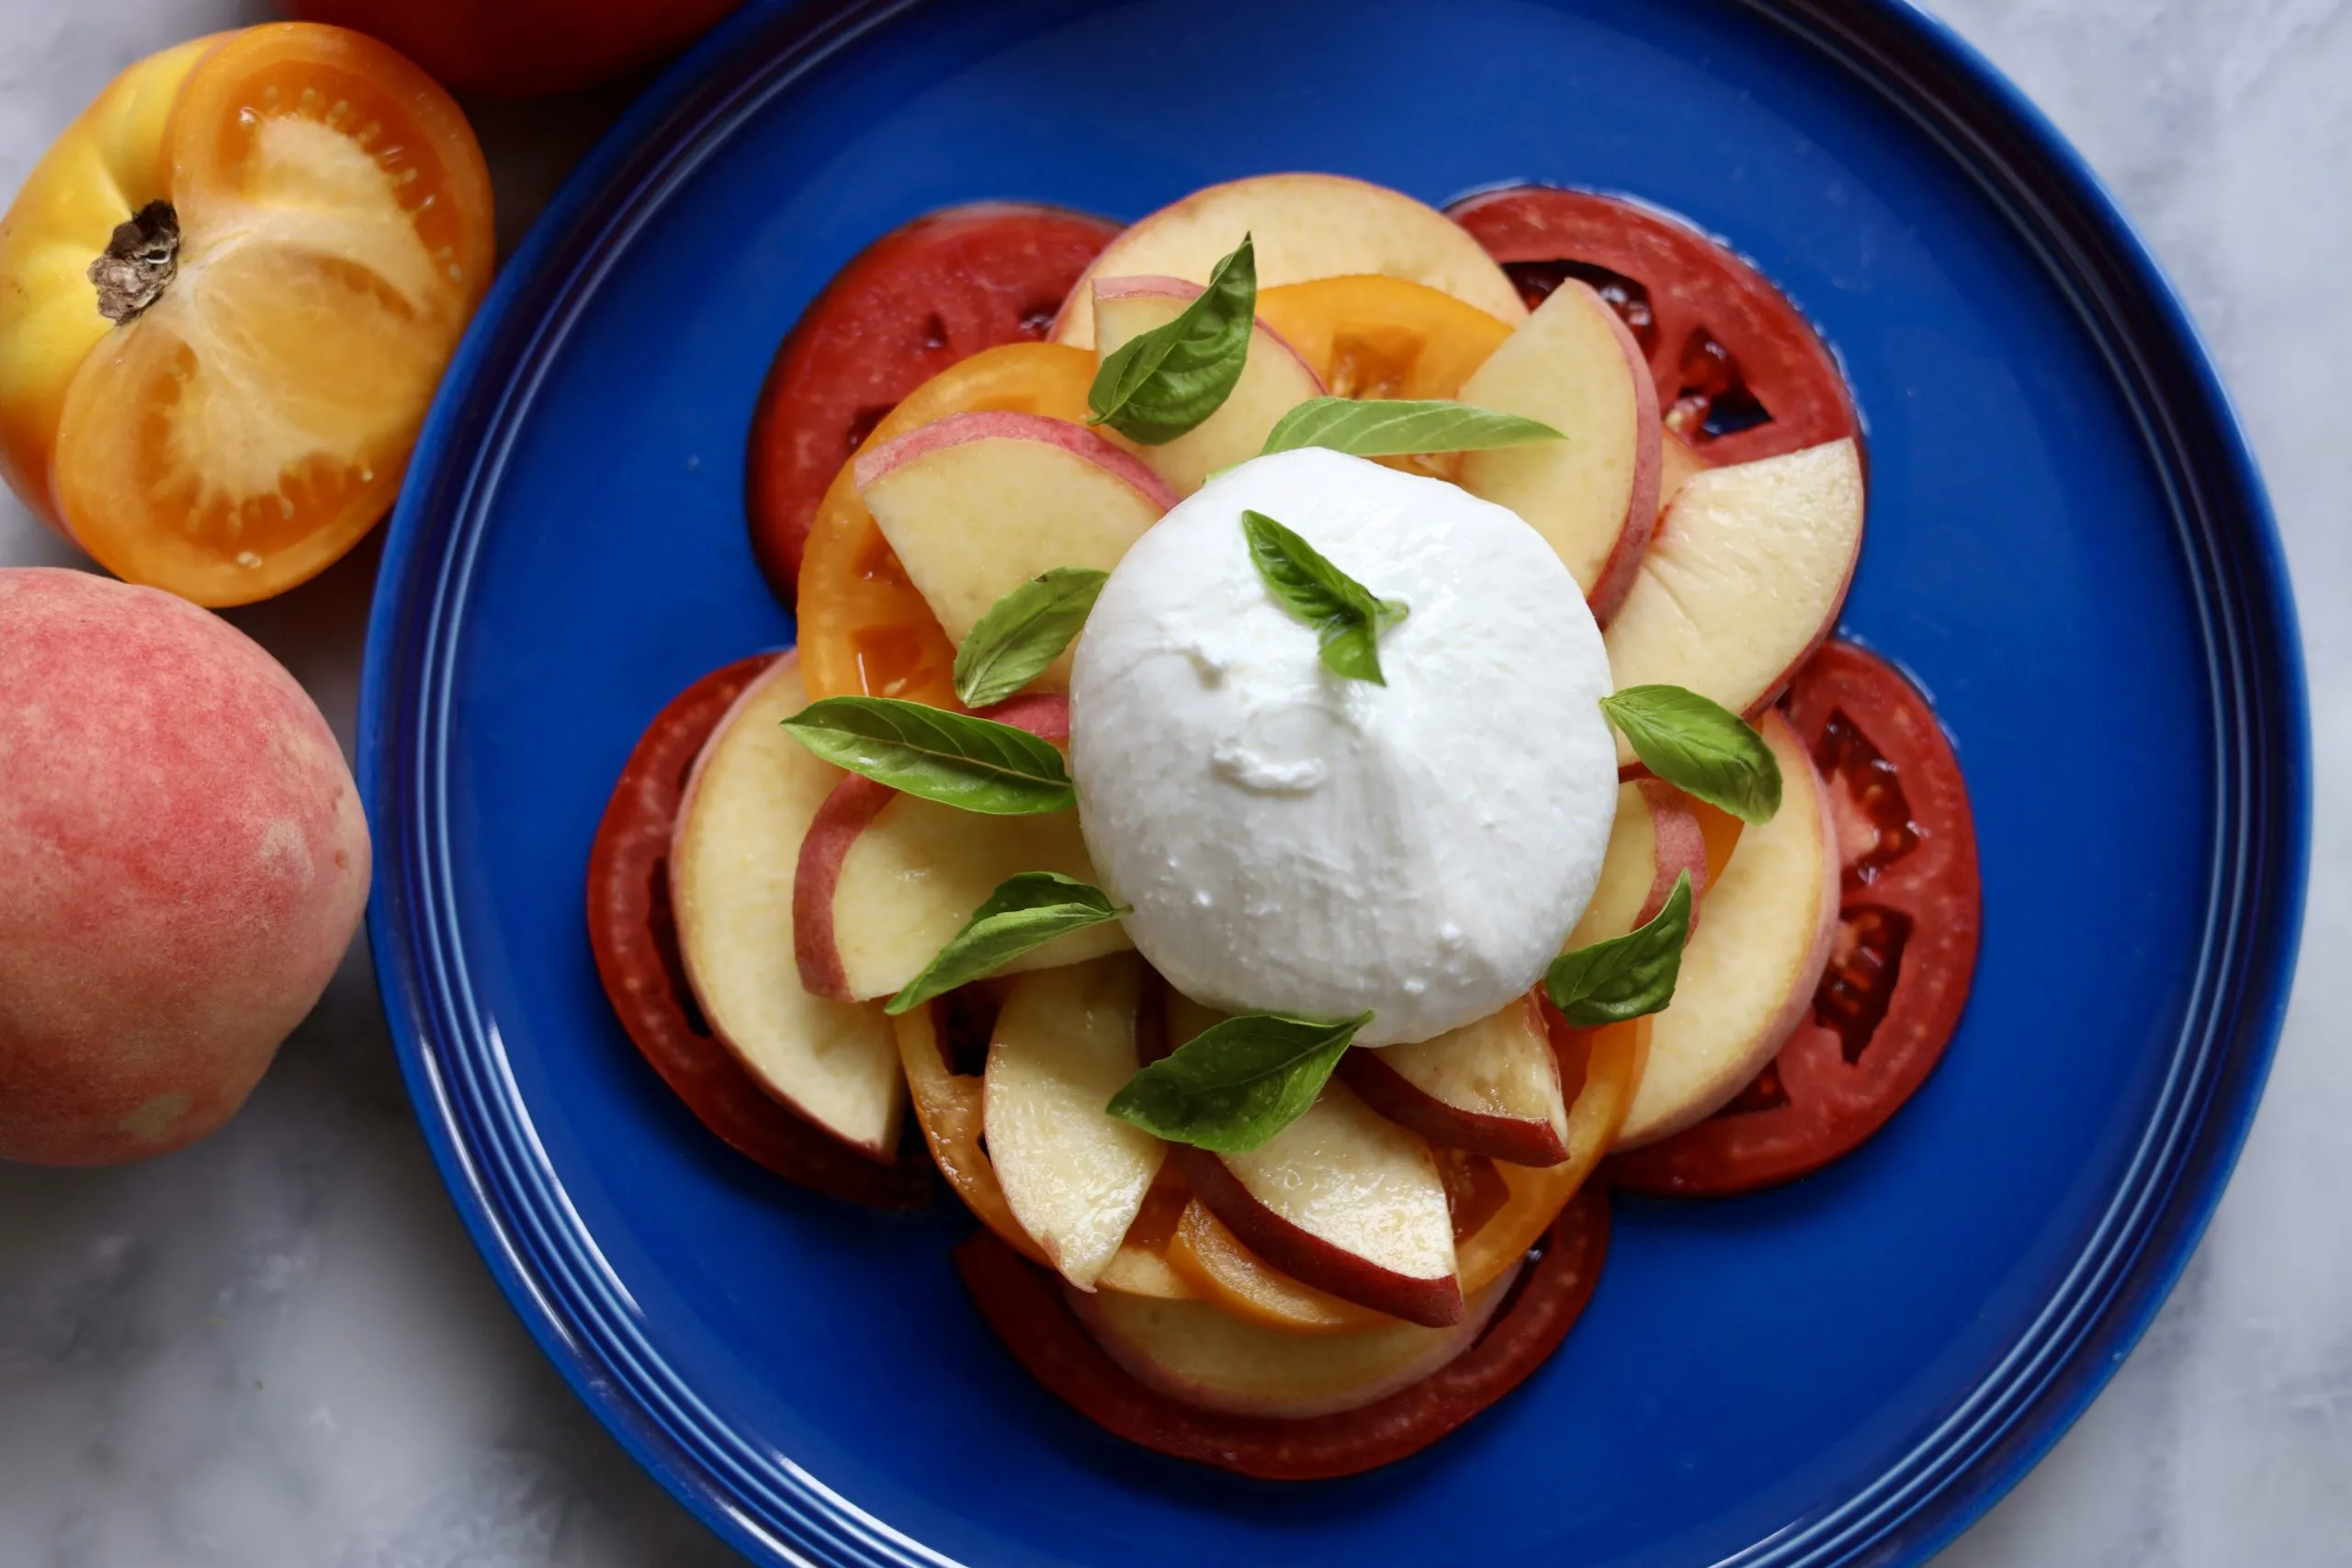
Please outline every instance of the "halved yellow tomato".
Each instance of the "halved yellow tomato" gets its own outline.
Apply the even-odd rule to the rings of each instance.
[[[955,649],[857,494],[851,460],[838,472],[820,503],[804,547],[797,595],[800,664],[812,699],[857,694],[897,697],[944,707],[956,707],[952,675]],[[985,350],[943,371],[910,393],[879,423],[860,447],[861,452],[944,417],[968,412],[1022,412],[1076,423],[1088,418],[1087,394],[1096,369],[1092,352],[1053,344],[1023,343]]]
[[[0,227],[0,473],[26,503],[119,576],[218,606],[265,598],[314,575],[342,555],[390,508],[433,390],[493,269],[492,196],[481,150],[456,103],[424,73],[381,43],[337,28],[284,22],[196,40],[135,64],[107,89],[36,167]]]

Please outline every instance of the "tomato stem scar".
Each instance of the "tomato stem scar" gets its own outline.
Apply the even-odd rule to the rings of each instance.
[[[181,235],[175,210],[167,200],[152,201],[113,230],[107,250],[92,262],[85,274],[96,290],[97,310],[108,320],[118,323],[131,320],[155,302],[175,277]]]

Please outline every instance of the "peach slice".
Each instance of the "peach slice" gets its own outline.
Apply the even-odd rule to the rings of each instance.
[[[1075,1314],[1112,1359],[1145,1385],[1200,1408],[1272,1417],[1301,1418],[1361,1408],[1426,1378],[1466,1350],[1486,1328],[1516,1277],[1515,1268],[1472,1298],[1451,1325],[1432,1327],[1397,1322],[1348,1333],[1303,1336],[1237,1317],[1206,1302],[1167,1302],[1100,1293],[1066,1292]]]
[[[1159,1139],[1102,1109],[1137,1071],[1136,1021],[1140,976],[1138,962],[1129,955],[1117,955],[1032,975],[1011,987],[996,1021],[985,1069],[983,1126],[988,1151],[1012,1213],[1069,1283],[1089,1292],[1119,1249],[1159,1170],[1166,1148]]]
[[[1067,300],[1051,335],[1057,342],[1088,348],[1096,343],[1091,277],[1164,274],[1204,285],[1217,261],[1237,248],[1245,232],[1252,236],[1260,288],[1331,276],[1376,273],[1430,286],[1513,324],[1527,314],[1511,280],[1470,235],[1436,209],[1401,193],[1356,179],[1324,174],[1275,174],[1209,186],[1137,220],[1109,244]]]
[[[1839,856],[1828,793],[1795,731],[1777,709],[1766,711],[1758,726],[1782,773],[1781,807],[1770,821],[1745,827],[1720,879],[1706,893],[1706,918],[1686,946],[1674,1000],[1654,1018],[1647,1066],[1619,1139],[1621,1147],[1656,1142],[1711,1114],[1735,1097],[1781,1046],[1806,1012],[1820,979],[1838,922],[1840,896]]]
[[[1423,1139],[1380,1116],[1343,1084],[1334,1081],[1306,1112],[1254,1151],[1219,1155],[1187,1148],[1184,1169],[1196,1196],[1251,1250],[1276,1269],[1316,1289],[1410,1322],[1439,1327],[1458,1321],[1463,1312],[1450,1210],[1441,1175]]]
[[[1590,288],[1570,279],[1555,291],[1463,384],[1460,401],[1539,420],[1563,433],[1566,439],[1464,455],[1458,480],[1470,492],[1510,507],[1545,537],[1569,570],[1604,626],[1629,592],[1657,514],[1662,439],[1656,389],[1640,347],[1615,312]]]
[[[1864,479],[1856,442],[1847,437],[1794,453],[1690,474],[1660,522],[1624,601],[1604,630],[1611,668],[1619,687],[1668,682],[1699,692],[1734,712],[1756,716],[1835,626],[1862,541]],[[1634,761],[1621,739],[1620,764]]]
[[[794,871],[804,838],[842,774],[795,741],[780,722],[807,705],[797,660],[787,654],[744,692],[707,741],[688,777],[670,858],[671,895],[684,968],[697,1003],[717,1038],[731,1050],[768,1093],[855,1147],[887,1160],[897,1147],[903,1094],[894,1036],[878,1007],[846,1005],[806,988],[795,963]]]
[[[1425,1042],[1348,1052],[1340,1069],[1346,1082],[1372,1110],[1437,1145],[1521,1165],[1552,1166],[1567,1158],[1567,1111],[1555,1057],[1540,1009],[1530,996],[1488,1017]]]
[[[1261,321],[1253,330],[1241,377],[1225,402],[1200,425],[1173,440],[1155,446],[1133,443],[1104,427],[1113,439],[1130,449],[1181,497],[1197,490],[1209,474],[1259,455],[1272,426],[1291,409],[1323,393],[1323,385],[1305,361]],[[1175,277],[1101,278],[1093,284],[1099,355],[1103,358],[1136,337],[1171,322],[1203,289]]]
[[[1611,835],[1593,897],[1563,947],[1565,952],[1629,933],[1658,914],[1679,876],[1687,872],[1692,877],[1692,928],[1694,931],[1710,878],[1709,845],[1695,800],[1656,778],[1622,784]]]
[[[890,998],[923,969],[1005,879],[1025,871],[1052,871],[1097,886],[1099,881],[1073,813],[989,818],[899,794],[864,777],[844,779],[821,807],[798,864],[799,901],[810,916],[797,950],[802,982],[813,994],[849,1001]],[[1012,974],[1070,964],[1132,947],[1120,922],[1111,921],[1066,935],[1007,963],[999,973]]]
[[[860,455],[854,462],[859,496],[952,644],[960,644],[982,615],[1019,583],[1054,568],[1110,569],[1177,498],[1141,461],[1085,426],[1038,415],[974,412],[938,421]]]
[[[1294,1334],[1352,1332],[1400,1321],[1312,1288],[1273,1269],[1244,1247],[1223,1222],[1196,1198],[1186,1203],[1166,1250],[1167,1262],[1198,1296],[1236,1315]]]

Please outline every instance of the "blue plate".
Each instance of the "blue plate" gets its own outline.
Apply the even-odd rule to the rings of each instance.
[[[1874,0],[1148,0],[755,6],[674,69],[591,159],[504,272],[435,404],[390,537],[366,671],[361,773],[380,859],[371,926],[386,999],[427,1134],[479,1246],[546,1350],[630,1450],[719,1533],[763,1562],[1022,1564],[1916,1563],[1989,1506],[2078,1414],[2154,1314],[2208,1217],[2251,1117],[2287,993],[2307,852],[2307,725],[2290,597],[2259,483],[2210,367],[2151,262],[2073,153],[1981,60],[1918,12]],[[1982,835],[1985,943],[1967,1024],[1916,1102],[1859,1156],[1785,1191],[1687,1207],[1623,1201],[1609,1273],[1566,1348],[1514,1396],[1433,1450],[1369,1478],[1300,1487],[1247,1483],[1130,1450],[1033,1387],[968,1309],[945,1259],[958,1217],[876,1218],[791,1190],[708,1138],[636,1057],[600,996],[582,927],[582,873],[605,796],[642,724],[694,676],[793,635],[747,552],[741,496],[747,421],[772,350],[811,295],[865,242],[934,206],[1019,197],[1132,217],[1211,180],[1287,167],[1360,174],[1435,200],[1497,180],[1537,178],[1634,192],[1732,238],[1822,323],[1869,418],[1872,510],[1848,626],[1917,673],[1961,746]]]

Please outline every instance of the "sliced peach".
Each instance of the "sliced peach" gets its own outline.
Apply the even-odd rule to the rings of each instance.
[[[687,979],[713,1034],[735,1055],[767,1092],[845,1142],[881,1160],[896,1151],[903,1096],[895,1039],[877,1006],[851,1006],[808,990],[795,964],[793,873],[805,836],[842,773],[792,739],[780,722],[806,705],[796,659],[786,655],[743,693],[706,744],[686,784],[670,858],[671,899]]]
[[[1108,570],[1177,499],[1161,479],[1137,459],[1084,425],[1039,416],[1004,412],[955,414],[863,454],[854,461],[859,493],[907,576],[922,594],[951,643],[960,645],[982,615],[1022,582],[1057,567]]]
[[[1464,454],[1458,481],[1471,492],[1511,508],[1550,543],[1584,592],[1597,619],[1605,625],[1626,595],[1657,520],[1661,437],[1656,390],[1641,349],[1615,311],[1590,288],[1571,279],[1557,288],[1462,386],[1461,401],[1538,420],[1563,433],[1565,439]]]
[[[1055,341],[1086,348],[1096,343],[1091,277],[1165,275],[1204,285],[1216,262],[1251,235],[1261,290],[1317,278],[1374,273],[1420,283],[1450,294],[1508,323],[1526,315],[1514,284],[1476,242],[1441,212],[1402,193],[1342,175],[1276,173],[1205,187],[1136,221],[1108,246],[1068,299],[1052,333]]]
[[[1374,1111],[1442,1146],[1522,1165],[1549,1166],[1566,1159],[1566,1108],[1552,1044],[1535,1000],[1525,997],[1494,1015],[1424,1042],[1348,1052],[1340,1069],[1347,1083]]]
[[[1147,1131],[1106,1113],[1104,1108],[1138,1069],[1136,1033],[1141,965],[1129,954],[1026,976],[1009,988],[995,1023],[984,1077],[984,1130],[989,1156],[1012,1213],[1069,1284],[1088,1292],[1120,1248],[1159,1169],[1166,1146]]]
[[[1766,711],[1759,727],[1781,770],[1784,795],[1771,820],[1745,827],[1720,880],[1707,892],[1706,916],[1685,949],[1674,999],[1655,1016],[1647,1070],[1621,1136],[1626,1147],[1656,1141],[1703,1119],[1733,1098],[1779,1049],[1811,1005],[1837,927],[1840,896],[1839,856],[1828,793],[1799,738],[1777,708]]]
[[[1611,667],[1618,686],[1668,682],[1697,691],[1733,711],[1752,716],[1772,699],[1835,625],[1858,557],[1863,527],[1864,491],[1859,448],[1847,437],[1788,455],[1697,472],[1685,482],[1657,529],[1623,602],[1604,629]],[[1620,742],[1620,764],[1634,761],[1630,748]]]
[[[1652,777],[1622,784],[1611,835],[1593,897],[1563,947],[1570,951],[1628,933],[1657,915],[1679,877],[1687,872],[1693,880],[1693,928],[1713,874],[1709,840],[1700,815],[1701,803]],[[1740,819],[1716,811],[1736,827]]]
[[[811,699],[849,694],[892,696],[953,707],[952,665],[956,650],[858,496],[854,463],[844,462],[823,497],[804,545],[797,605],[799,650]],[[1078,423],[1089,417],[1087,396],[1095,371],[1093,354],[1052,344],[1023,343],[984,351],[942,372],[917,389],[887,415],[860,448],[866,453],[924,425],[964,412],[1019,412]]]
[[[1464,1306],[1455,1274],[1452,1224],[1445,1189],[1427,1145],[1419,1137],[1375,1114],[1342,1083],[1330,1082],[1308,1111],[1254,1150],[1219,1155],[1185,1149],[1185,1173],[1196,1195],[1250,1250],[1300,1281],[1351,1302],[1410,1321],[1435,1325],[1457,1322]]]
[[[1191,494],[1213,472],[1258,456],[1275,423],[1295,406],[1322,394],[1322,385],[1303,359],[1262,323],[1253,329],[1241,377],[1223,404],[1198,426],[1173,440],[1157,445],[1134,444],[1105,426],[1112,438],[1129,449],[1180,495]],[[1171,322],[1202,291],[1199,286],[1170,277],[1099,278],[1094,285],[1099,355],[1105,358],[1133,339]]]

